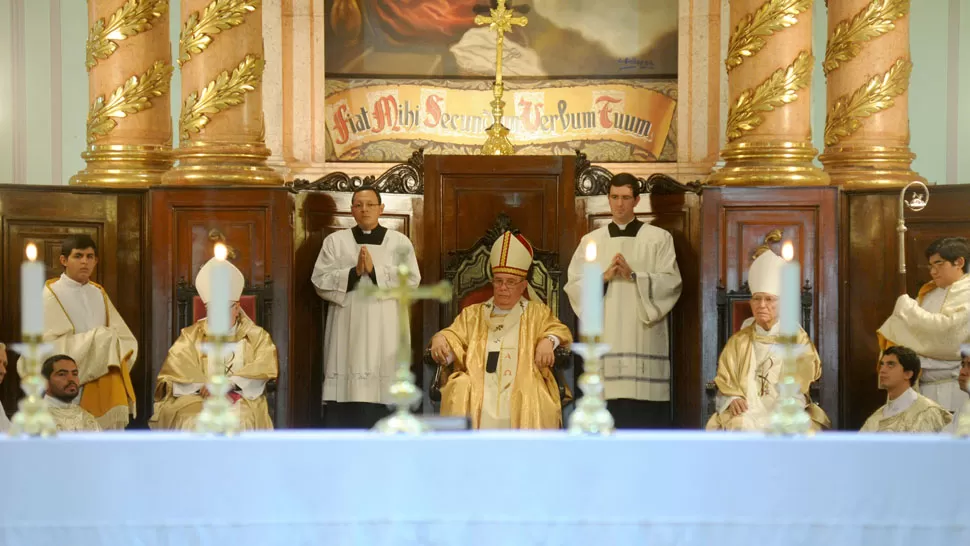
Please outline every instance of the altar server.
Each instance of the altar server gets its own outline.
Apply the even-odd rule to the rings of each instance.
[[[863,425],[861,432],[941,432],[951,423],[952,415],[931,399],[916,392],[912,387],[920,376],[921,364],[919,356],[911,349],[901,346],[893,346],[886,349],[882,355],[879,370],[879,380],[881,388],[887,389],[887,403],[878,409]]]
[[[43,292],[44,318],[45,322],[44,341],[52,344],[54,353],[68,355],[77,363],[81,388],[79,405],[94,416],[102,429],[123,429],[129,423],[129,414],[135,415],[135,397],[129,373],[137,357],[138,344],[102,286],[90,280],[98,263],[97,246],[93,239],[86,235],[74,235],[64,240],[61,247],[60,264],[65,268],[60,278],[49,280]],[[21,377],[25,377],[24,362],[22,358],[17,365]]]
[[[728,340],[719,358],[715,383],[717,387],[717,411],[707,423],[707,430],[765,430],[779,397],[778,387],[785,353],[785,341],[781,336],[778,314],[782,267],[785,261],[768,249],[757,257],[749,270],[748,281],[752,295],[750,302],[754,320],[747,323]],[[816,404],[810,402],[809,393],[810,385],[821,377],[821,362],[815,347],[805,331],[799,327],[795,342],[795,376],[800,388],[800,398],[812,421],[812,428],[817,430],[830,428],[831,423],[824,411]]]
[[[528,285],[527,277],[533,260],[533,247],[523,236],[505,232],[493,245],[490,255],[493,297],[485,302],[466,306],[449,327],[434,335],[430,348],[432,356],[439,365],[455,364],[442,390],[441,415],[470,417],[473,428],[509,428],[548,429],[562,428],[562,411],[558,385],[552,372],[555,347],[571,343],[572,337],[567,327],[554,316],[550,308],[535,298],[524,298]]]
[[[211,395],[206,385],[210,375],[220,367],[231,383],[230,397],[234,410],[239,412],[242,430],[273,429],[265,394],[266,381],[278,377],[278,361],[277,350],[268,332],[254,323],[241,309],[238,303],[245,284],[244,276],[232,263],[224,262],[230,269],[230,333],[232,351],[219,361],[210,361],[203,345],[209,337],[208,321],[204,318],[184,329],[169,351],[160,371],[156,384],[154,413],[149,422],[151,428],[164,429],[195,430],[197,417],[203,408],[203,401]],[[213,258],[202,267],[196,277],[195,286],[204,304],[209,305],[212,291],[212,271],[217,259]]]
[[[586,247],[591,242],[596,243],[598,258],[604,269],[603,284],[605,292],[604,341],[611,349],[603,358],[606,402],[618,428],[643,428],[670,426],[670,341],[666,317],[680,298],[682,283],[676,259],[673,237],[665,230],[646,224],[635,217],[634,210],[639,201],[639,180],[633,176],[623,173],[612,177],[609,190],[609,202],[612,215],[611,223],[589,233],[583,237],[570,263],[565,291],[576,315],[581,316],[583,270]]]
[[[964,237],[946,237],[934,241],[926,250],[931,280],[920,289],[916,300],[904,293],[897,299],[893,313],[878,330],[877,335],[882,351],[893,345],[903,345],[915,351],[920,357],[922,374],[916,387],[920,393],[935,401],[950,412],[959,410],[968,400],[968,394],[960,390],[957,380],[960,368],[961,345],[970,341],[970,242]]]
[[[352,197],[352,213],[357,225],[331,234],[324,240],[313,271],[312,282],[319,296],[329,303],[325,321],[323,399],[325,404],[324,425],[333,428],[370,428],[390,413],[386,405],[392,402],[388,389],[394,381],[399,335],[398,302],[392,299],[359,298],[355,291],[364,278],[380,287],[398,286],[398,262],[409,268],[407,285],[417,287],[421,279],[413,246],[407,236],[380,225],[379,220],[384,208],[380,192],[369,185],[356,190]]]
[[[60,354],[49,357],[43,364],[41,371],[48,384],[44,400],[54,420],[58,432],[98,432],[102,429],[92,415],[74,402],[80,389],[79,372],[77,364],[70,356]]]

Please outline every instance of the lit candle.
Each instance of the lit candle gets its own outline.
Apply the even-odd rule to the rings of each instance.
[[[596,260],[597,252],[596,244],[592,241],[587,245],[585,253],[586,261],[583,267],[581,316],[580,321],[581,333],[586,336],[594,337],[603,334],[604,311],[603,296],[603,269]]]
[[[794,247],[789,241],[783,245],[782,256],[786,262],[782,268],[781,274],[779,314],[780,326],[780,334],[787,336],[793,336],[797,334],[799,327],[799,312],[801,305],[801,277],[800,264],[794,260]]]
[[[209,333],[217,335],[228,335],[230,327],[230,275],[229,266],[226,261],[227,255],[227,247],[221,243],[216,243],[214,250],[216,261],[211,264],[210,293],[210,300],[207,305],[208,327]]]
[[[37,255],[37,247],[31,242],[26,248],[27,261],[23,262],[21,268],[21,327],[23,335],[42,335],[44,330],[44,310],[42,297],[46,278],[46,268],[44,263],[36,261]]]

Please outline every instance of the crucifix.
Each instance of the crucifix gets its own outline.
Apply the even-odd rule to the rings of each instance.
[[[488,136],[482,150],[482,155],[513,155],[514,150],[508,136],[510,130],[503,126],[501,121],[505,104],[502,99],[504,88],[502,80],[502,66],[504,39],[504,34],[511,31],[514,25],[527,26],[528,20],[524,15],[516,15],[515,11],[506,7],[506,0],[497,0],[497,7],[489,10],[490,16],[480,15],[475,16],[475,25],[488,25],[496,34],[497,39],[496,48],[496,74],[493,89],[494,98],[491,103],[494,120],[492,126],[487,129]]]
[[[378,422],[373,429],[386,434],[417,434],[425,431],[427,427],[416,417],[410,411],[411,406],[421,399],[421,391],[415,383],[415,377],[411,370],[410,350],[411,346],[409,316],[408,310],[417,301],[424,299],[436,299],[443,303],[449,301],[452,296],[452,288],[450,282],[444,281],[432,286],[412,288],[408,286],[407,282],[411,272],[407,264],[408,250],[403,248],[398,250],[396,258],[398,282],[396,287],[378,288],[368,281],[358,288],[361,297],[396,299],[398,304],[399,336],[397,354],[398,367],[395,376],[395,381],[390,387],[390,393],[395,409],[394,413]]]

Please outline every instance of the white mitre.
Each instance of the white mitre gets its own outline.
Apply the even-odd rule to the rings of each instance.
[[[532,246],[524,236],[506,231],[492,246],[490,256],[490,264],[493,274],[500,273],[526,278],[532,263],[534,252]]]
[[[785,264],[785,260],[770,250],[766,250],[754,261],[749,270],[748,278],[748,282],[751,294],[764,293],[776,296],[780,296],[781,292],[781,281],[782,269]]]
[[[212,258],[200,269],[195,280],[195,286],[204,304],[207,304],[210,298],[211,290],[211,281],[214,262],[219,261],[215,258]],[[238,302],[242,294],[245,284],[245,280],[241,271],[230,262],[224,261],[230,272],[230,287],[229,294],[231,302]]]

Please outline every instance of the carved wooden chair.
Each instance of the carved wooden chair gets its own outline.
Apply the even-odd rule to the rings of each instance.
[[[500,214],[491,228],[470,248],[450,253],[444,272],[444,278],[453,284],[453,297],[450,303],[444,305],[442,315],[449,324],[466,306],[487,301],[492,296],[491,271],[489,260],[492,245],[506,231],[517,232],[507,215]],[[528,280],[530,289],[525,297],[537,297],[551,308],[554,315],[559,316],[559,302],[563,281],[557,253],[536,249]],[[436,371],[429,390],[429,397],[436,413],[439,409],[442,388],[453,370],[453,366],[439,366],[431,356],[430,351],[426,348],[423,359],[424,365],[432,367]],[[559,387],[560,400],[565,402],[567,393],[564,371],[572,366],[572,352],[567,348],[561,346],[556,349],[553,373]]]
[[[240,307],[253,322],[267,331],[271,331],[272,321],[273,287],[271,279],[267,279],[261,287],[245,287],[239,301]],[[179,331],[206,317],[207,310],[194,285],[182,278],[176,283],[177,326]],[[266,382],[265,392],[270,415],[275,427],[277,380],[270,380]]]

